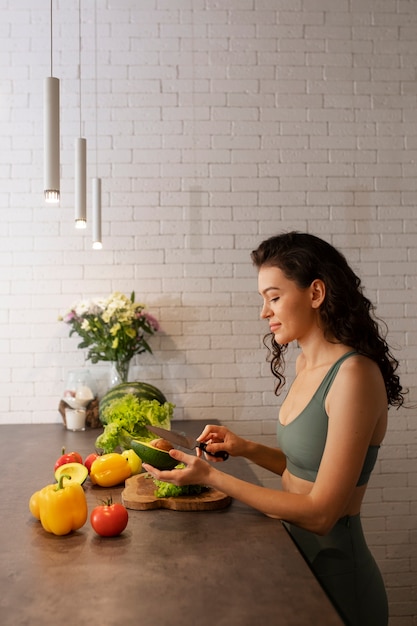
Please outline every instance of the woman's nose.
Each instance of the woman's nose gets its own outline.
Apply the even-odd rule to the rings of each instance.
[[[264,303],[261,309],[260,316],[261,319],[267,319],[270,315],[270,311],[268,305],[267,307],[267,303]]]

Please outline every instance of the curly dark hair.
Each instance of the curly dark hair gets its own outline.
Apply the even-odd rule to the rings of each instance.
[[[252,263],[259,269],[263,266],[277,266],[288,279],[293,281],[302,289],[308,288],[315,279],[322,280],[326,288],[325,299],[319,310],[325,334],[329,341],[336,341],[351,347],[360,354],[367,356],[378,364],[384,380],[389,405],[400,407],[404,402],[404,393],[399,378],[395,373],[399,364],[390,352],[390,348],[386,341],[387,327],[375,314],[374,306],[368,298],[364,296],[360,278],[353,272],[342,253],[320,238],[310,234],[293,231],[271,237],[262,242],[251,254]],[[264,342],[269,351],[269,358],[273,375],[278,379],[275,391],[276,395],[285,383],[284,368],[284,354],[289,346],[277,344],[271,332],[264,336]]]

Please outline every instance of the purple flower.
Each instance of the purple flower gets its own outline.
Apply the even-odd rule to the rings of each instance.
[[[147,320],[150,325],[154,330],[156,332],[160,330],[160,325],[156,318],[154,316],[147,312],[143,312],[142,314]]]
[[[63,320],[66,323],[71,323],[76,316],[75,311],[71,310],[71,311],[67,313]]]

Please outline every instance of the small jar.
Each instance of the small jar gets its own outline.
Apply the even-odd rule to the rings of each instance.
[[[96,397],[97,393],[95,383],[88,369],[81,369],[79,370],[74,370],[69,372],[64,392],[62,398],[67,405],[72,409],[76,410],[81,409],[85,409],[88,404]]]
[[[73,431],[84,431],[86,427],[86,408],[81,408],[77,409],[65,408],[65,415],[66,429]]]

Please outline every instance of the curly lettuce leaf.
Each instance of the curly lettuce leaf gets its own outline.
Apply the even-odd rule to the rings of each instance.
[[[96,438],[95,445],[96,448],[103,451],[105,453],[109,453],[114,451],[119,445],[119,441],[121,430],[120,426],[116,423],[111,423],[106,426],[103,433]]]
[[[196,495],[200,494],[208,488],[201,485],[191,485],[179,486],[175,485],[154,479],[154,481],[156,488],[154,495],[159,498],[168,497],[175,497],[187,495]]]
[[[106,406],[103,412],[106,423],[102,434],[97,437],[95,444],[96,448],[103,450],[106,453],[113,452],[122,442],[127,432],[133,438],[145,441],[151,441],[155,436],[147,430],[146,425],[153,425],[169,429],[170,425],[170,421],[175,407],[172,403],[167,402],[161,405],[157,400],[141,400],[133,394],[127,394],[120,398],[116,398]]]
[[[180,486],[174,485],[170,483],[153,478],[153,481],[156,488],[154,495],[159,498],[168,497],[175,497],[187,495],[198,495],[207,490],[207,487],[200,485],[188,485]],[[176,469],[183,469],[185,466],[185,464],[181,463],[177,465]]]

